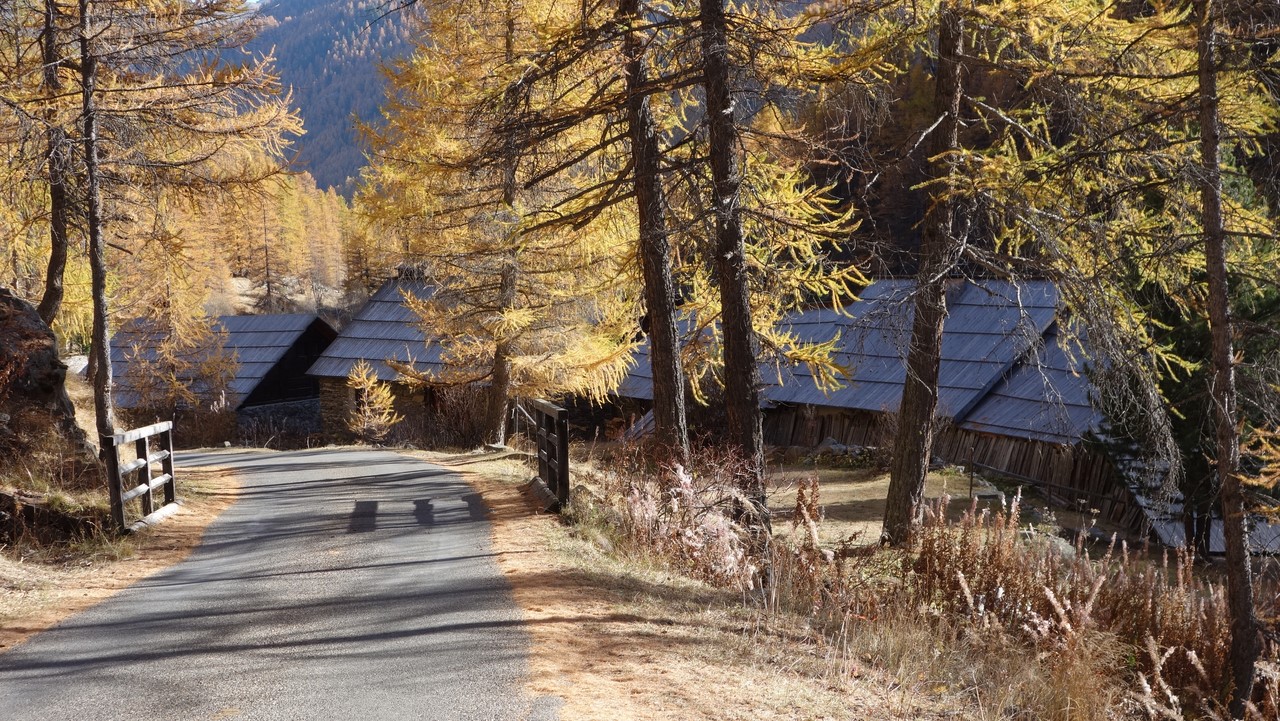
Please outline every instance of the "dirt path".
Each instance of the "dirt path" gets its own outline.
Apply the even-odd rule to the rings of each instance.
[[[645,721],[660,719],[891,719],[954,718],[966,716],[875,671],[828,661],[830,650],[820,636],[792,621],[763,617],[743,605],[740,598],[635,562],[618,561],[591,540],[576,537],[554,516],[537,514],[517,488],[531,472],[512,458],[414,453],[463,473],[490,507],[499,562],[523,611],[533,641],[531,694],[559,696],[563,721],[609,718]]]
[[[121,540],[96,540],[65,549],[54,549],[22,555],[10,548],[0,554],[0,654],[21,643],[32,635],[97,604],[129,586],[183,560],[199,543],[208,524],[233,502],[239,489],[236,477],[220,469],[206,468],[183,470],[178,480],[181,509],[157,528],[145,530]]]

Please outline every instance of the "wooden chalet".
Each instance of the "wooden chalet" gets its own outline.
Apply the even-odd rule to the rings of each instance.
[[[932,453],[941,460],[1036,487],[1042,495],[1070,508],[1096,509],[1107,519],[1143,534],[1151,530],[1162,505],[1149,499],[1155,492],[1117,469],[1111,449],[1101,442],[1104,419],[1092,401],[1092,388],[1083,370],[1087,349],[1067,347],[1057,288],[1048,281],[956,281],[948,288],[940,370],[938,416],[943,423]],[[913,314],[913,280],[878,280],[866,288],[858,301],[838,311],[829,308],[811,309],[795,314],[782,325],[809,342],[836,342],[835,361],[846,370],[839,388],[821,388],[808,368],[762,365],[765,443],[776,446],[814,447],[829,439],[847,446],[875,447],[891,442],[906,373],[905,361]],[[617,392],[625,403],[652,402],[652,384],[646,354],[641,349],[636,367]]]
[[[307,372],[319,384],[322,424],[326,437],[335,441],[347,441],[352,439],[345,422],[355,401],[354,392],[347,384],[348,375],[357,362],[363,360],[371,366],[380,380],[391,383],[396,409],[404,418],[399,427],[400,433],[412,436],[414,429],[421,427],[426,409],[426,390],[401,383],[401,374],[388,364],[389,360],[423,371],[440,368],[440,347],[435,344],[428,345],[418,317],[404,302],[406,296],[426,298],[433,292],[431,284],[410,274],[403,274],[384,283],[359,310],[334,341],[315,361]]]
[[[225,400],[226,405],[234,410],[241,430],[252,424],[267,424],[281,431],[308,433],[319,429],[319,387],[316,381],[306,375],[306,371],[338,334],[329,324],[315,315],[301,314],[262,315],[222,316],[212,319],[212,328],[223,335],[224,343],[186,350],[184,360],[193,366],[205,361],[214,353],[224,352],[234,369]],[[146,401],[130,381],[161,361],[160,345],[166,336],[140,321],[133,321],[123,325],[111,339],[111,356],[117,382],[115,396],[117,406],[126,409],[139,409]],[[197,377],[185,378],[197,395],[205,395],[204,381]]]

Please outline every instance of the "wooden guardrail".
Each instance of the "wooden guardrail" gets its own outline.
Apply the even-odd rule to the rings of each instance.
[[[176,510],[176,487],[173,462],[172,422],[167,421],[102,438],[107,468],[112,520],[118,532],[124,533],[137,526],[154,522]],[[125,504],[135,499],[140,499],[142,519],[131,525],[126,525]],[[119,448],[129,443],[135,444],[136,459],[122,465]],[[157,508],[154,490],[163,488],[163,502]],[[161,474],[153,476],[153,465],[159,463]],[[152,437],[157,439],[154,452],[151,441]]]
[[[559,505],[563,507],[568,503],[570,494],[569,452],[567,410],[542,399],[531,399],[528,403],[536,429],[538,476],[554,494]]]

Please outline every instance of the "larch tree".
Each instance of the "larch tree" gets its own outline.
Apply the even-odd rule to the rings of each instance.
[[[713,195],[708,115],[704,112],[702,36],[698,8],[678,2],[585,6],[572,13],[530,13],[539,38],[515,58],[531,91],[521,112],[503,115],[527,152],[568,144],[575,148],[570,162],[552,164],[535,176],[539,182],[579,174],[567,184],[574,188],[541,220],[539,228],[583,229],[625,206],[639,236],[635,260],[644,289],[655,387],[655,429],[661,445],[682,448],[685,432],[677,404],[687,390],[700,395],[710,376],[723,383],[721,304],[714,268],[715,251],[704,241],[715,233],[714,213],[706,212]],[[742,134],[742,212],[750,276],[747,289],[756,332],[764,337],[765,356],[782,363],[811,362],[830,376],[835,370],[822,349],[808,346],[776,326],[785,311],[813,301],[850,297],[849,281],[861,278],[856,268],[835,268],[826,253],[849,226],[848,213],[831,202],[827,187],[813,183],[789,152],[805,147],[805,132],[796,121],[793,98],[836,73],[831,54],[817,41],[801,41],[816,20],[734,7],[731,13],[730,58],[735,106],[734,125]],[[687,328],[672,357],[666,358],[663,338],[681,325]],[[602,124],[587,143],[573,137],[584,124]],[[593,169],[589,181],[580,174],[583,166]],[[681,374],[693,379],[686,389]]]
[[[908,542],[923,518],[922,497],[934,441],[943,325],[946,314],[945,285],[955,266],[960,245],[955,236],[956,199],[948,187],[954,180],[959,139],[960,114],[963,91],[964,22],[961,12],[945,0],[937,10],[937,43],[934,100],[936,119],[929,141],[935,188],[924,222],[913,296],[913,321],[906,357],[906,374],[900,403],[881,540],[897,546]]]
[[[1039,92],[1037,101],[1018,109],[1003,109],[972,99],[982,121],[1000,129],[994,147],[986,153],[965,153],[966,193],[981,199],[999,251],[986,261],[1026,259],[1056,281],[1091,350],[1090,373],[1109,418],[1149,445],[1150,471],[1170,486],[1186,473],[1187,457],[1204,453],[1213,459],[1212,473],[1225,527],[1232,639],[1225,669],[1215,665],[1209,678],[1230,693],[1232,716],[1240,716],[1253,686],[1253,662],[1258,650],[1239,460],[1244,399],[1235,385],[1237,371],[1252,373],[1265,358],[1249,358],[1235,342],[1244,336],[1233,325],[1241,313],[1278,294],[1276,224],[1242,166],[1261,151],[1260,140],[1276,126],[1279,110],[1262,74],[1275,58],[1255,40],[1269,31],[1229,24],[1224,9],[1200,0],[1195,3],[1154,3],[1142,9],[1114,13],[1106,3],[1050,3],[985,19],[1005,31],[1003,63]],[[1170,429],[1173,412],[1211,418],[1212,437],[1179,450]],[[1160,385],[1185,386],[1203,364],[1202,392],[1186,395],[1172,411]],[[1194,332],[1202,325],[1204,355],[1189,358],[1174,336]],[[1274,344],[1251,342],[1248,347],[1266,352]],[[1016,58],[1006,51],[1022,45]]]
[[[1223,29],[1220,3],[1213,0],[1196,0],[1195,5],[1199,150],[1200,217],[1207,288],[1213,381],[1211,392],[1216,441],[1215,456],[1217,484],[1220,492],[1226,558],[1228,603],[1232,619],[1230,657],[1232,684],[1230,710],[1232,717],[1242,717],[1253,690],[1255,665],[1262,646],[1255,612],[1246,508],[1240,475],[1240,418],[1238,407],[1227,253],[1228,236],[1225,219],[1221,151],[1223,127],[1220,114],[1219,74],[1222,68],[1220,38]]]
[[[65,275],[69,259],[72,206],[75,188],[73,151],[77,102],[67,87],[71,74],[70,60],[74,50],[75,7],[52,0],[15,3],[3,15],[4,57],[12,59],[0,72],[0,101],[6,109],[4,122],[0,124],[0,145],[5,146],[7,163],[28,183],[45,193],[41,214],[25,230],[43,229],[47,238],[40,254],[44,259],[43,286],[37,293],[23,292],[35,301],[39,315],[49,325],[55,324],[65,293]]]
[[[79,0],[76,31],[80,126],[78,139],[84,178],[83,215],[88,241],[94,308],[92,354],[97,366],[94,378],[96,420],[100,436],[113,434],[112,376],[108,344],[110,316],[106,246],[109,240],[108,203],[112,219],[127,213],[129,197],[197,196],[219,188],[252,185],[279,171],[285,132],[300,130],[271,73],[268,58],[235,62],[229,53],[256,30],[250,13],[241,0],[215,0],[195,5],[184,2],[135,3],[130,0]],[[163,192],[136,192],[162,188]]]
[[[372,135],[375,157],[357,202],[377,225],[421,240],[409,257],[434,288],[430,298],[409,300],[430,339],[442,347],[447,371],[428,376],[403,368],[407,375],[426,384],[483,384],[487,389],[487,441],[503,443],[511,397],[575,394],[598,398],[615,386],[626,372],[638,301],[627,279],[627,251],[616,212],[580,229],[548,226],[545,219],[563,212],[564,199],[589,180],[592,167],[574,158],[595,129],[585,124],[559,142],[529,149],[512,119],[539,101],[537,89],[525,82],[529,44],[538,40],[530,28],[530,16],[568,12],[551,6],[533,8],[508,4],[492,7],[448,6],[449,24],[426,22],[429,41],[391,71],[385,127]],[[567,175],[544,175],[545,168],[563,166]],[[428,9],[429,15],[445,11],[443,2]]]
[[[37,311],[45,323],[52,325],[57,317],[64,297],[64,277],[68,260],[72,181],[72,150],[65,126],[64,69],[68,53],[67,32],[63,15],[56,0],[44,0],[40,42],[42,66],[41,89],[45,106],[40,115],[45,127],[45,173],[48,189],[49,260],[45,276],[45,287]]]
[[[711,171],[711,205],[715,220],[714,266],[719,292],[727,442],[740,453],[744,462],[742,488],[754,505],[751,524],[768,531],[769,523],[764,484],[764,450],[760,396],[761,381],[758,366],[758,342],[751,313],[749,270],[742,216],[742,173],[741,144],[733,85],[733,73],[724,0],[700,0],[702,66],[706,109],[708,163]]]
[[[680,356],[675,289],[672,268],[671,234],[668,227],[669,208],[663,181],[663,151],[653,111],[649,47],[658,31],[641,27],[652,14],[642,12],[640,0],[619,0],[619,19],[625,26],[622,53],[625,70],[626,129],[634,186],[638,232],[637,252],[642,272],[652,379],[655,440],[679,462],[687,462],[689,441],[685,400],[686,379]]]

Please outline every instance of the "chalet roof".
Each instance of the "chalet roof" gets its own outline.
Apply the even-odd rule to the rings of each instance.
[[[948,315],[944,323],[939,384],[939,414],[970,430],[1058,443],[1074,443],[1096,427],[1101,418],[1090,402],[1090,388],[1078,354],[1069,354],[1057,324],[1059,294],[1050,281],[957,281],[947,291]],[[807,366],[786,367],[762,366],[763,400],[767,405],[794,404],[854,409],[872,412],[897,412],[901,397],[913,309],[914,280],[878,280],[866,288],[858,301],[838,311],[828,308],[809,309],[792,315],[783,325],[807,342],[837,341],[835,360],[848,371],[841,388],[821,389]],[[636,351],[636,364],[617,391],[617,396],[652,400],[652,380],[646,344]]]
[[[1084,361],[1079,348],[1072,348],[1055,323],[1046,333],[1043,343],[1016,364],[1010,373],[995,386],[961,422],[960,427],[966,430],[1027,438],[1052,443],[1074,443],[1099,427],[1104,418],[1091,400],[1092,387],[1084,372]]]
[[[418,316],[403,302],[406,294],[426,299],[433,291],[433,286],[426,281],[408,278],[396,278],[388,281],[379,288],[308,371],[311,376],[345,378],[358,360],[366,360],[381,380],[392,381],[398,378],[398,373],[385,363],[388,359],[413,365],[424,370],[440,365],[440,349],[438,345],[427,346]]]
[[[312,314],[274,314],[265,315],[221,316],[212,320],[212,328],[226,332],[225,349],[231,352],[237,364],[236,374],[229,385],[238,403],[249,396],[272,368],[277,364],[313,323],[328,324]],[[137,319],[124,323],[111,339],[111,358],[118,382],[116,390],[116,404],[126,408],[134,407],[139,399],[128,387],[127,372],[130,365],[140,362],[153,363],[157,361],[159,344],[168,334],[147,327],[143,321]],[[195,348],[186,354],[189,360],[198,361],[208,357],[211,348]]]
[[[825,308],[805,311],[794,316],[786,325],[804,341],[817,342],[837,341],[836,362],[848,370],[844,387],[823,392],[806,366],[764,373],[765,380],[776,384],[765,391],[765,396],[774,403],[794,403],[896,413],[906,375],[905,359],[911,333],[913,280],[880,280],[865,288],[859,300],[838,312]],[[944,324],[939,382],[939,414],[948,418],[963,418],[1040,338],[1054,321],[1058,304],[1057,289],[1049,282],[959,281],[947,290],[948,315]]]

